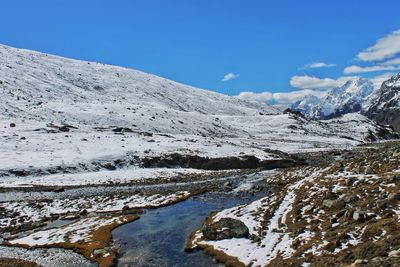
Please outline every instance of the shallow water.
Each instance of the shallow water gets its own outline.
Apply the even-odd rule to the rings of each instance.
[[[113,231],[113,237],[116,242],[121,245],[121,256],[119,259],[118,266],[187,266],[195,267],[206,266],[219,266],[213,260],[211,256],[207,255],[201,251],[185,252],[184,249],[186,242],[192,231],[200,227],[203,223],[206,217],[213,211],[217,211],[239,205],[249,203],[266,195],[266,193],[260,193],[250,196],[244,193],[231,194],[218,192],[219,193],[209,193],[194,197],[176,204],[156,209],[146,211],[139,220],[133,222],[122,226]]]

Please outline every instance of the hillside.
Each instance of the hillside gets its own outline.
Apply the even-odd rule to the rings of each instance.
[[[300,150],[316,150],[351,146],[370,141],[391,138],[390,132],[360,115],[326,122],[311,121],[294,114],[279,114],[275,109],[263,104],[244,101],[237,98],[191,87],[138,71],[114,66],[63,58],[46,54],[4,46],[0,46],[0,91],[2,98],[0,105],[1,113],[0,132],[6,142],[0,143],[0,152],[3,158],[0,168],[0,175],[18,184],[22,177],[32,176],[33,181],[25,178],[22,183],[45,184],[53,179],[57,181],[76,181],[71,184],[91,183],[99,180],[99,171],[113,171],[112,177],[147,177],[158,174],[148,170],[150,174],[143,173],[138,167],[225,168],[233,168],[232,164],[203,163],[208,158],[224,158],[231,157],[248,162],[240,168],[261,166],[259,161],[279,160],[288,156],[274,151],[294,152]],[[164,159],[177,154],[182,158],[169,160],[167,165]],[[195,165],[188,156],[197,156],[199,164]],[[58,174],[69,175],[68,179],[50,176]],[[252,164],[250,156],[254,156],[256,160]],[[129,174],[125,172],[127,168],[133,169]],[[45,178],[38,181],[38,175]],[[89,177],[81,174],[88,173]]]

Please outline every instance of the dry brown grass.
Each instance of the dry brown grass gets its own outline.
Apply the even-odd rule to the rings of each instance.
[[[139,218],[139,216],[133,215],[124,215],[120,221],[116,221],[111,224],[102,226],[91,233],[91,237],[89,241],[85,241],[74,243],[66,242],[57,244],[54,246],[65,248],[72,249],[86,257],[87,259],[92,260],[96,262],[102,267],[108,267],[113,265],[115,260],[117,256],[117,252],[113,250],[107,250],[107,253],[97,256],[97,257],[93,255],[94,250],[99,249],[103,249],[108,246],[112,239],[112,230],[122,225],[130,222]]]

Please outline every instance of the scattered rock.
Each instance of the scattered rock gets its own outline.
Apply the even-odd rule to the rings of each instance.
[[[364,222],[371,219],[377,216],[374,213],[370,212],[368,213],[358,208],[353,212],[353,220],[354,220],[358,222]]]
[[[56,187],[52,190],[55,192],[64,192],[65,190],[65,188],[61,187]]]
[[[359,197],[355,195],[351,194],[344,196],[343,199],[346,203],[353,203],[359,200]]]
[[[388,200],[391,201],[399,201],[400,199],[400,192],[392,192],[394,193],[390,193],[388,196]]]
[[[389,258],[390,257],[394,257],[399,258],[400,256],[400,249],[395,250],[391,251],[388,253]]]
[[[116,170],[116,166],[109,162],[105,163],[104,163],[100,165],[102,167],[108,170]]]
[[[119,127],[112,129],[113,132],[118,133],[133,132],[133,130],[129,128],[125,127]]]
[[[225,190],[229,190],[229,191],[233,189],[233,186],[231,181],[226,181],[228,182],[225,182],[223,186]]]
[[[88,214],[88,212],[85,208],[84,210],[82,210],[79,214],[82,216],[84,216]]]
[[[387,201],[385,200],[377,200],[376,203],[376,205],[378,208],[383,210],[387,208]]]
[[[368,263],[368,260],[358,259],[356,260],[355,260],[353,264],[350,266],[358,266],[363,265]]]
[[[69,127],[64,125],[65,126],[62,126],[58,128],[60,130],[58,131],[65,132],[69,132],[70,130],[70,128]]]
[[[367,166],[364,171],[365,174],[370,175],[375,174],[374,170],[369,166]]]
[[[346,202],[342,199],[330,200],[332,199],[325,199],[323,202],[323,206],[324,206],[330,209],[341,209],[345,207],[346,206]]]
[[[93,256],[96,257],[100,256],[101,255],[105,254],[106,250],[103,248],[101,249],[94,249],[93,252]]]
[[[393,183],[400,182],[400,176],[392,176],[388,178],[388,183]]]
[[[347,210],[345,209],[344,209],[340,211],[336,214],[335,218],[336,217],[337,218],[341,218],[342,217],[346,214]]]

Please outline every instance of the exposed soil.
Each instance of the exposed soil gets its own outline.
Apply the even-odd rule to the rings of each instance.
[[[0,258],[0,266],[5,267],[39,267],[41,266],[35,263],[19,259],[5,258]]]

